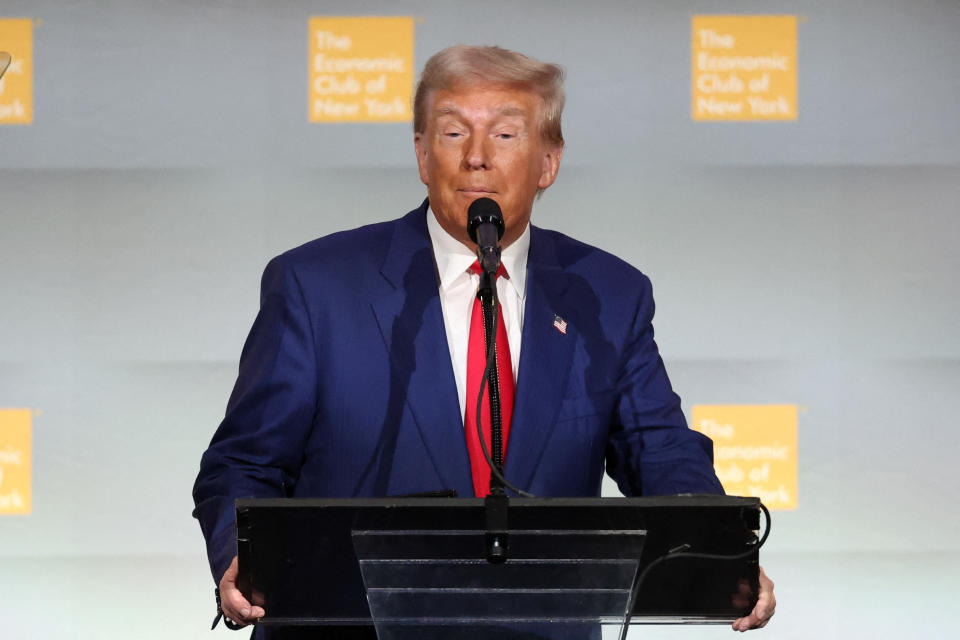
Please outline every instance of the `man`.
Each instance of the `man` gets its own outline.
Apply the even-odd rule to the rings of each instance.
[[[227,618],[246,624],[265,614],[238,592],[233,500],[245,496],[384,496],[454,488],[462,496],[484,493],[483,465],[470,445],[477,386],[473,305],[480,277],[471,270],[476,248],[466,232],[467,208],[480,196],[498,202],[506,225],[502,240],[505,274],[496,280],[505,331],[496,343],[505,373],[512,418],[505,414],[505,477],[517,486],[542,496],[599,496],[604,467],[627,495],[723,492],[712,469],[712,442],[687,427],[652,337],[653,300],[648,279],[629,265],[604,252],[529,224],[534,199],[556,181],[563,150],[560,120],[563,106],[562,69],[496,47],[453,47],[436,54],[424,67],[414,104],[414,143],[421,181],[427,186],[428,201],[402,218],[321,238],[273,259],[264,272],[260,311],[242,353],[239,376],[223,421],[203,459],[193,495]],[[763,575],[761,599],[752,615],[734,622],[735,630],[763,626],[773,612],[772,584]]]

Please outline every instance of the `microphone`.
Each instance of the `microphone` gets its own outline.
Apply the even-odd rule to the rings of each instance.
[[[489,563],[500,564],[507,560],[509,552],[509,529],[508,522],[509,500],[504,488],[508,488],[525,497],[533,496],[509,483],[502,474],[502,434],[499,379],[496,373],[496,340],[498,316],[498,304],[494,281],[500,262],[501,249],[499,243],[505,229],[502,212],[497,202],[490,198],[482,197],[473,201],[468,208],[467,230],[470,239],[478,245],[477,252],[478,258],[484,272],[477,295],[481,301],[484,318],[485,341],[487,346],[486,363],[477,397],[476,412],[476,426],[481,447],[491,472],[490,493],[484,498],[485,512],[487,559]],[[482,429],[481,409],[485,388],[489,383],[491,446],[488,452]]]
[[[467,229],[470,239],[478,245],[477,253],[479,261],[484,271],[492,276],[496,274],[500,264],[500,256],[501,250],[499,242],[503,235],[505,227],[500,206],[492,198],[482,197],[473,201],[468,208],[468,214]]]

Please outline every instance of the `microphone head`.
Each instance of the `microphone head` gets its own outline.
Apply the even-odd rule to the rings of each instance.
[[[502,238],[505,229],[503,217],[500,207],[497,202],[490,198],[482,197],[473,201],[468,208],[468,214],[467,229],[469,237],[473,242],[477,243],[477,229],[481,224],[489,222],[495,225],[497,229],[498,239]]]

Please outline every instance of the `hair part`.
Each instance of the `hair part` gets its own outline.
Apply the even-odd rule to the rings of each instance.
[[[414,100],[414,133],[425,133],[428,119],[428,102],[433,92],[466,85],[499,85],[533,92],[543,99],[543,110],[540,123],[540,135],[544,141],[562,147],[564,143],[561,125],[561,119],[565,98],[563,86],[564,70],[559,65],[541,62],[517,52],[494,46],[477,46],[457,45],[442,50],[431,57],[425,64],[418,83]]]

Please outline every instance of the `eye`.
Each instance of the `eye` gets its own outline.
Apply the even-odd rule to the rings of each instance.
[[[503,127],[493,130],[493,138],[500,141],[511,141],[520,138],[520,132],[515,127],[509,126],[511,127]]]
[[[455,131],[451,131],[449,132],[445,132],[443,135],[448,138],[457,138],[462,137],[463,134],[459,132]]]

